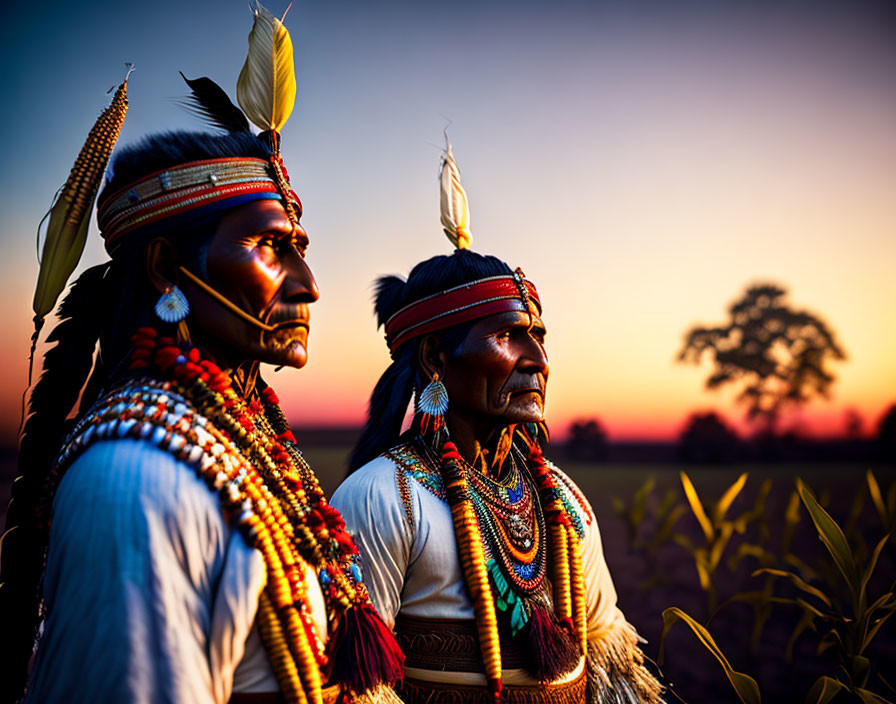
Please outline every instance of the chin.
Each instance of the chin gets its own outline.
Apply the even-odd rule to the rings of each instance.
[[[305,366],[308,360],[308,355],[307,346],[304,340],[294,339],[284,343],[265,345],[262,353],[259,357],[259,361],[276,366],[285,366],[299,369]]]
[[[505,419],[508,423],[525,423],[542,422],[544,419],[544,406],[541,397],[536,394],[532,395],[513,399],[507,408],[503,415]]]

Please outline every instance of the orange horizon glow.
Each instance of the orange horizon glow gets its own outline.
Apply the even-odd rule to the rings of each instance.
[[[816,313],[832,327],[848,358],[828,365],[836,378],[829,400],[816,399],[782,424],[815,435],[843,435],[846,409],[859,411],[867,437],[896,399],[896,235],[896,129],[896,47],[885,23],[861,7],[740,8],[726,12],[695,0],[660,12],[656,3],[587,8],[563,4],[467,4],[461,12],[427,9],[416,3],[354,6],[344,13],[322,7],[289,13],[299,80],[298,103],[283,137],[284,158],[306,210],[302,222],[312,241],[308,256],[322,295],[311,309],[310,362],[301,372],[265,370],[295,427],[361,425],[370,391],[390,360],[370,305],[373,281],[386,273],[404,275],[420,260],[452,251],[439,226],[437,166],[446,116],[470,207],[474,250],[499,256],[534,280],[543,301],[551,369],[546,413],[555,438],[562,439],[573,419],[598,417],[612,440],[674,440],[692,412],[714,410],[743,433],[748,430],[732,389],[703,390],[709,367],[675,363],[684,335],[693,325],[725,322],[727,306],[756,281],[785,286],[791,306]],[[0,177],[4,337],[0,358],[6,382],[0,390],[0,439],[14,444],[26,380],[31,301],[37,274],[33,234],[106,98],[103,91],[121,79],[124,59],[138,66],[129,83],[130,110],[120,144],[164,128],[203,129],[170,99],[187,91],[176,71],[213,77],[233,96],[251,19],[243,6],[195,2],[174,10],[143,4],[129,10],[139,14],[140,33],[122,32],[121,16],[87,4],[40,20],[45,42],[10,42],[8,104],[29,106],[29,130],[41,139],[22,139],[21,112],[6,111],[7,169]],[[80,270],[105,260],[94,221]],[[34,26],[39,8],[17,4],[9,26]],[[104,39],[102,57],[78,39],[87,31]]]

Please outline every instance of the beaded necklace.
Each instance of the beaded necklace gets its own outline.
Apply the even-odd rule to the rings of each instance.
[[[65,469],[96,439],[138,437],[162,448],[189,465],[219,494],[224,515],[236,524],[249,545],[261,551],[268,578],[260,599],[256,624],[286,702],[322,702],[322,670],[331,671],[331,679],[342,683],[349,697],[401,678],[403,655],[374,610],[361,576],[358,552],[339,513],[328,504],[316,478],[297,446],[272,388],[263,386],[259,397],[247,403],[233,390],[229,376],[208,360],[202,360],[196,348],[180,349],[171,338],[159,337],[153,328],[140,328],[132,339],[131,369],[139,373],[156,372],[151,376],[130,380],[105,397],[80,420],[58,460],[47,495],[49,501]],[[302,562],[315,568],[327,603],[329,621],[336,626],[327,649],[311,617]]]
[[[509,465],[509,471],[503,480],[491,478],[470,467],[465,467],[469,481],[471,497],[484,544],[486,567],[490,575],[497,609],[508,617],[511,636],[515,636],[528,623],[531,612],[530,599],[541,597],[547,562],[546,528],[540,504],[535,497],[535,489],[530,478],[524,476],[511,454]]]
[[[496,609],[508,616],[511,638],[526,632],[535,662],[535,675],[547,682],[569,671],[587,650],[584,580],[582,570],[580,537],[573,520],[575,514],[546,464],[534,435],[521,428],[515,432],[514,451],[527,471],[521,471],[512,461],[510,477],[501,482],[484,477],[464,461],[453,442],[446,440],[442,443],[439,466],[453,520],[462,570],[472,599],[486,677],[496,701],[500,699],[502,670],[500,637]],[[532,521],[527,528],[511,527],[511,514],[526,506],[523,496],[531,496]],[[551,571],[552,604],[536,591],[543,586],[548,564]],[[527,536],[537,548],[525,548]],[[516,520],[526,524],[526,517],[518,515]],[[518,575],[517,566],[523,567],[524,575]],[[425,455],[429,443],[422,444]],[[531,568],[531,577],[524,578]]]

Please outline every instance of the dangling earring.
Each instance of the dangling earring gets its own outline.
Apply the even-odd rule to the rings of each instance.
[[[418,411],[422,414],[420,426],[422,432],[426,433],[430,423],[433,431],[437,431],[444,426],[444,415],[448,408],[448,394],[445,386],[440,380],[437,371],[431,381],[420,394],[418,401]]]
[[[172,285],[158,300],[154,308],[156,315],[165,323],[177,323],[179,337],[183,342],[190,343],[190,335],[185,320],[190,311],[189,303],[184,295],[176,285]]]

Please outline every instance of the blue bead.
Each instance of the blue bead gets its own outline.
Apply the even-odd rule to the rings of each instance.
[[[326,569],[321,569],[319,575],[319,579],[322,585],[325,586],[329,585],[331,581],[331,578]]]
[[[350,569],[352,576],[358,584],[362,582],[362,576],[361,571],[357,564],[351,563]]]

